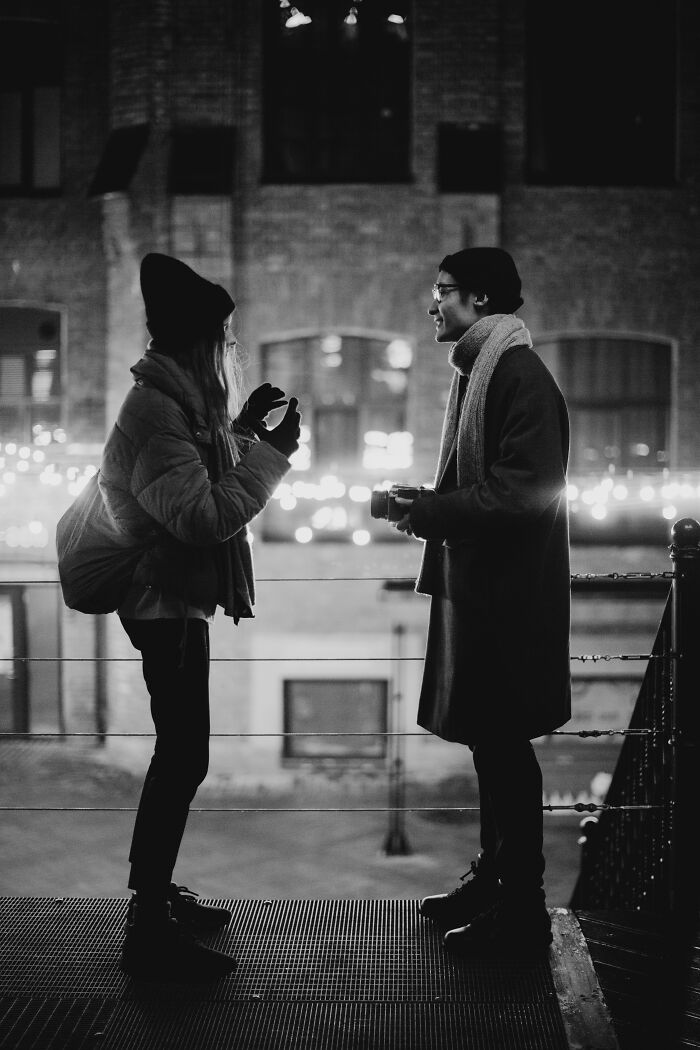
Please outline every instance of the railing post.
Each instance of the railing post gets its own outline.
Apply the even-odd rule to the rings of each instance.
[[[405,775],[403,721],[403,638],[406,630],[400,623],[393,627],[394,653],[394,665],[391,686],[389,729],[392,734],[388,737],[389,775],[389,825],[383,848],[386,856],[404,856],[412,853],[405,830],[405,816],[403,809],[405,802]]]
[[[669,745],[671,764],[671,796],[669,800],[669,911],[678,917],[684,914],[687,922],[694,922],[698,899],[697,875],[695,865],[697,814],[700,801],[700,773],[698,759],[700,740],[700,522],[685,517],[673,525],[670,553],[673,564],[671,627],[671,700]]]

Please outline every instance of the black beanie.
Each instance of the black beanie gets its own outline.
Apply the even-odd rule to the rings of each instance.
[[[513,259],[505,250],[495,247],[479,247],[466,249],[444,257],[438,268],[448,273],[466,290],[474,292],[485,292],[489,298],[489,304],[493,312],[512,313],[524,304],[521,295],[521,281]]]
[[[145,305],[148,328],[154,338],[171,339],[181,343],[209,331],[225,320],[235,308],[235,304],[228,292],[222,287],[203,278],[181,261],[160,253],[149,253],[142,260],[140,271],[140,284]]]

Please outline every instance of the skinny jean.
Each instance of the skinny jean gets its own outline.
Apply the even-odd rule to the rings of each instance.
[[[543,847],[542,775],[538,760],[530,740],[506,737],[479,742],[472,746],[474,763],[479,782],[481,835],[481,864],[491,869],[501,881],[504,893],[515,899],[530,899],[543,896],[543,877],[545,866]]]
[[[122,623],[133,645],[141,652],[143,676],[150,696],[151,712],[156,732],[155,748],[144,782],[135,823],[129,858],[131,865],[129,888],[153,895],[167,894],[192,801],[208,770],[210,721],[209,708],[209,625],[205,619],[188,619],[186,631],[183,619],[161,619],[149,620],[123,619]]]

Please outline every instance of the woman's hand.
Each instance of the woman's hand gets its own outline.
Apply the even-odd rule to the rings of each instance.
[[[242,425],[250,428],[260,437],[261,431],[267,431],[265,420],[268,414],[275,409],[281,407],[286,404],[284,391],[266,382],[254,390],[245,403],[237,421]]]
[[[284,416],[276,427],[269,429],[262,423],[257,433],[261,440],[268,442],[280,452],[289,458],[299,448],[300,425],[301,415],[298,409],[298,400],[291,396]]]

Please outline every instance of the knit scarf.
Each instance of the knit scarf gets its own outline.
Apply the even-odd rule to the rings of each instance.
[[[255,591],[252,559],[248,531],[246,527],[216,547],[216,555],[219,567],[219,587],[218,604],[222,606],[226,616],[232,616],[236,625],[242,617],[252,617],[255,600]],[[213,450],[214,458],[214,475],[216,481],[235,463],[231,446],[225,435],[218,433],[216,437]]]
[[[516,346],[533,346],[530,334],[521,319],[511,314],[492,314],[482,318],[469,328],[461,338],[452,345],[448,359],[455,370],[448,398],[443,426],[437,472],[435,482],[437,486],[446,466],[456,438],[457,442],[457,480],[460,487],[483,482],[485,478],[485,404],[489,384],[499,360],[505,351]],[[461,412],[459,401],[459,381],[461,376],[468,376],[468,381]]]

